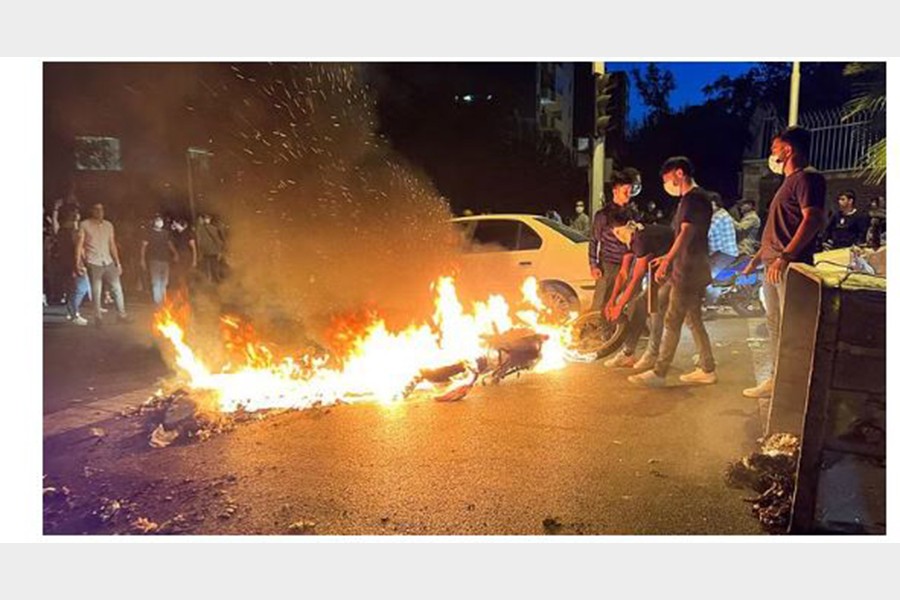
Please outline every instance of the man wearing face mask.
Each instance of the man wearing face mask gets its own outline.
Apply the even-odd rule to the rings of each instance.
[[[717,379],[710,340],[702,321],[701,307],[705,288],[711,279],[708,252],[708,234],[713,212],[711,194],[695,184],[693,165],[687,157],[678,156],[667,159],[660,170],[665,190],[670,196],[680,198],[672,224],[676,238],[667,253],[650,262],[655,271],[655,282],[663,284],[659,292],[660,305],[667,306],[664,318],[664,328],[658,357],[653,369],[627,378],[630,382],[647,387],[664,387],[668,370],[677,349],[683,323],[687,321],[700,357],[699,367],[692,372],[681,376],[681,382],[700,384],[715,384]]]
[[[590,217],[585,213],[585,202],[580,200],[576,202],[575,209],[576,216],[572,221],[570,225],[571,227],[586,237],[590,237],[591,224]]]
[[[808,130],[798,127],[790,127],[777,135],[772,141],[769,167],[775,174],[784,175],[784,180],[776,192],[770,205],[768,218],[761,239],[760,248],[744,270],[744,274],[751,274],[761,262],[765,267],[765,279],[763,286],[772,359],[772,372],[774,376],[777,363],[784,295],[785,274],[791,261],[812,264],[816,237],[825,222],[826,181],[824,177],[809,165],[811,135]],[[752,398],[771,397],[774,380],[770,377],[757,386],[743,391],[744,396]]]
[[[156,215],[152,222],[152,227],[146,234],[142,242],[141,251],[141,267],[146,273],[149,269],[151,284],[151,293],[154,304],[159,305],[165,302],[170,270],[170,257],[174,262],[178,262],[178,254],[168,230],[164,229],[164,221],[162,216]]]

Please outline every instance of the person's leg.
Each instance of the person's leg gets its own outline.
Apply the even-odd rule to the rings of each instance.
[[[707,373],[711,373],[715,371],[715,364],[710,339],[703,323],[701,310],[702,298],[702,291],[695,294],[687,294],[687,302],[686,321],[691,331],[695,346],[699,353],[700,357],[700,368]]]
[[[162,262],[162,298],[165,302],[167,295],[167,290],[169,282],[170,274],[170,266],[168,262]]]
[[[95,316],[98,321],[102,319],[102,290],[104,267],[96,265],[88,264],[87,267],[90,284]]]
[[[648,345],[645,354],[649,353],[655,359],[658,355],[664,328],[664,319],[668,306],[669,300],[671,293],[671,286],[663,286],[658,295],[658,304],[656,312],[650,315],[650,334],[648,338]]]
[[[114,264],[105,267],[105,276],[108,278],[110,291],[114,301],[118,314],[120,318],[125,318],[127,315],[125,308],[125,303],[121,280],[118,268]]]
[[[74,278],[74,285],[73,296],[71,305],[73,310],[73,315],[80,315],[80,308],[85,297],[90,297],[91,293],[91,287],[87,275],[80,275]]]
[[[606,287],[606,273],[605,272],[596,281],[594,292],[591,305],[591,311],[602,311],[605,306],[605,297],[607,292]],[[601,265],[601,269],[606,268]]]
[[[782,306],[783,303],[781,290],[779,285],[764,281],[762,288],[765,302],[767,326],[769,334],[769,344],[771,355],[771,361],[772,373],[774,373],[780,341],[781,318]]]
[[[669,293],[668,305],[664,319],[664,328],[659,355],[653,372],[659,377],[665,377],[676,352],[680,340],[681,332],[687,309],[686,303],[687,299],[683,291],[673,287]]]
[[[162,266],[166,264],[161,261],[152,260],[148,262],[148,267],[151,283],[151,294],[154,304],[159,305],[163,302],[165,291],[163,280]]]
[[[633,307],[633,312],[630,318],[623,349],[623,353],[628,356],[632,355],[635,351],[638,342],[647,323],[647,301],[645,293],[642,292],[630,301]]]

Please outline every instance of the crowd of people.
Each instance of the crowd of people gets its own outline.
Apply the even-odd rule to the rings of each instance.
[[[202,281],[217,284],[223,279],[225,272],[226,234],[223,225],[208,213],[200,213],[193,227],[187,218],[157,214],[135,229],[137,233],[121,239],[114,224],[107,219],[104,204],[96,203],[89,206],[89,215],[83,218],[77,198],[71,193],[67,198],[55,201],[51,213],[45,217],[44,236],[44,305],[65,304],[68,320],[75,325],[86,326],[92,320],[98,327],[105,322],[106,304],[114,304],[118,321],[129,322],[131,318],[126,310],[124,276],[128,265],[139,265],[140,273],[131,273],[129,295],[149,290],[150,300],[158,306],[166,302],[168,292],[173,289],[186,289],[195,282]],[[85,300],[90,302],[87,315],[82,313]]]
[[[633,170],[614,173],[611,178],[612,198],[589,221],[589,262],[596,284],[592,309],[602,311],[609,323],[617,320],[636,298],[623,349],[603,363],[609,368],[631,368],[638,372],[627,379],[638,386],[663,387],[685,323],[689,326],[698,355],[695,370],[680,376],[682,382],[714,385],[718,380],[712,346],[701,315],[705,290],[718,271],[745,256],[744,276],[752,273],[761,265],[764,270],[763,292],[772,351],[772,374],[775,370],[783,304],[785,273],[791,262],[812,264],[814,253],[828,249],[866,245],[876,248],[886,242],[884,198],[873,200],[868,210],[857,209],[855,192],[843,190],[837,198],[838,211],[827,217],[825,177],[809,164],[811,134],[806,129],[791,126],[772,139],[769,168],[783,179],[762,220],[753,201],[740,199],[728,210],[718,193],[702,188],[696,181],[695,167],[688,157],[678,156],[666,159],[659,172],[666,193],[677,203],[671,224],[662,224],[652,215],[642,214],[631,202],[638,179]],[[770,397],[774,385],[771,377],[743,391],[746,397]],[[647,328],[651,334],[641,357],[636,356],[637,341]],[[582,204],[570,226],[584,231],[585,222]],[[655,310],[648,314],[646,294],[652,295]],[[642,286],[642,281],[649,272],[649,286]]]

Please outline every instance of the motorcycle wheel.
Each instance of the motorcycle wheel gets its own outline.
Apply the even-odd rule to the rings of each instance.
[[[624,342],[628,323],[627,318],[622,318],[614,323],[610,323],[606,320],[601,311],[592,311],[579,316],[574,322],[572,326],[574,346],[581,352],[590,353],[595,353],[598,359],[608,356],[620,348]]]

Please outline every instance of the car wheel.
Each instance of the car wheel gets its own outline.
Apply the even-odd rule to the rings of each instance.
[[[550,310],[553,315],[558,317],[562,320],[567,319],[572,312],[579,312],[579,304],[578,299],[574,292],[565,285],[553,282],[549,282],[541,284],[540,295],[543,302]]]

